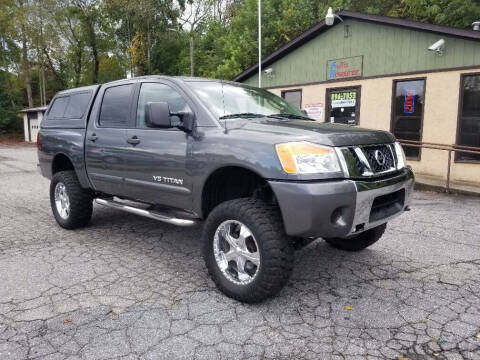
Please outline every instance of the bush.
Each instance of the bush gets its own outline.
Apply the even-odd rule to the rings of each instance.
[[[23,124],[22,117],[19,113],[9,111],[5,112],[0,109],[0,134],[11,133],[22,133],[23,129]]]
[[[18,112],[22,107],[22,100],[21,91],[15,86],[17,81],[14,75],[4,71],[0,71],[0,133],[22,133],[22,116]]]

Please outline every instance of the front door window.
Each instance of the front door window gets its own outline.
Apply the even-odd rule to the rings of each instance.
[[[397,81],[394,83],[392,131],[396,138],[401,140],[422,141],[422,125],[424,102],[424,96],[425,80],[421,79],[419,80],[413,80]],[[404,146],[404,151],[408,159],[420,160],[420,148],[414,147]]]
[[[360,87],[351,87],[353,88],[331,89],[327,89],[327,102],[328,108],[326,122],[337,123],[352,125],[359,125],[360,93]]]
[[[137,128],[146,128],[145,119],[145,114],[146,104],[152,102],[168,102],[170,112],[174,113],[185,112],[191,112],[190,108],[182,95],[166,84],[156,83],[142,83],[138,103],[136,124]]]

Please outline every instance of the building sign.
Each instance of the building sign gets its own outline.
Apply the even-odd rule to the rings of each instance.
[[[306,104],[305,106],[305,110],[308,116],[312,119],[319,121],[323,121],[323,103],[317,103],[315,104]]]
[[[355,77],[362,76],[363,60],[363,56],[358,56],[354,57],[340,59],[330,60],[327,61],[327,80]]]
[[[404,100],[403,109],[404,114],[413,114],[415,111],[415,96],[416,98],[415,90],[405,90],[404,96]]]
[[[355,107],[356,105],[356,96],[357,92],[355,91],[348,91],[344,92],[339,92],[331,93],[331,108],[336,108]]]

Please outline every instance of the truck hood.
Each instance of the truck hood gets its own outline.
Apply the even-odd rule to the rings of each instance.
[[[273,119],[265,117],[266,118],[244,119],[230,119],[225,124],[227,131],[233,135],[236,134],[261,139],[261,141],[266,141],[272,136],[274,140],[272,142],[277,143],[281,141],[309,141],[320,144],[330,146],[339,146],[362,145],[385,143],[391,143],[395,141],[394,135],[386,131],[373,130],[347,125],[315,122],[317,121],[284,119]]]

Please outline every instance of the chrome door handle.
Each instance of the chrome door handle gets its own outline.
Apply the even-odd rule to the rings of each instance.
[[[94,142],[94,140],[95,142],[98,138],[94,132],[92,135],[88,136],[88,137],[87,139]]]
[[[129,144],[136,145],[140,143],[140,139],[137,138],[139,137],[134,136],[131,138],[127,139],[127,141]]]

